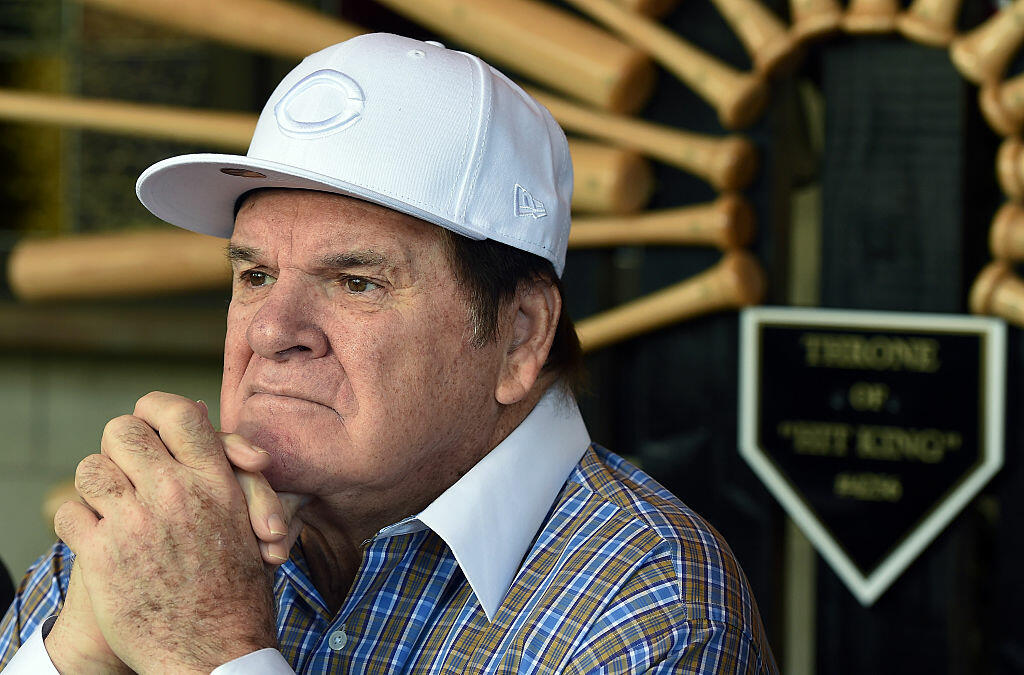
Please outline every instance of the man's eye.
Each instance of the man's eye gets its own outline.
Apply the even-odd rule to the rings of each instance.
[[[273,283],[274,278],[265,272],[254,270],[250,270],[240,274],[243,283],[251,287],[260,287],[267,286]]]
[[[379,287],[373,282],[361,277],[348,277],[343,280],[344,286],[347,291],[354,293],[364,293]]]

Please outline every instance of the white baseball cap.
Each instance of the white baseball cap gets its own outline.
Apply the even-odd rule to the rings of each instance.
[[[250,190],[266,187],[303,188],[343,194],[376,203],[444,227],[473,239],[492,239],[548,259],[561,276],[569,234],[572,168],[565,135],[548,111],[497,70],[472,55],[396,35],[379,33],[358,36],[308,56],[280,83],[264,107],[246,155],[196,154],[168,158],[151,166],[139,177],[136,188],[139,199],[157,217],[185,229],[226,238],[232,233],[237,198]]]

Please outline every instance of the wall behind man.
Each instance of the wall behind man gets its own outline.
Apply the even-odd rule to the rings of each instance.
[[[0,530],[0,556],[17,581],[27,566],[55,541],[52,525],[42,513],[42,497],[55,486],[73,478],[76,465],[86,455],[99,452],[100,435],[108,419],[132,412],[136,399],[152,390],[171,391],[206,402],[215,421],[219,414],[220,363],[216,359],[184,360],[138,356],[89,356],[53,353],[17,354],[0,357]]]

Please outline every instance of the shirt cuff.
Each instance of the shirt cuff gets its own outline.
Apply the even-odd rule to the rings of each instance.
[[[255,673],[262,675],[294,675],[294,671],[278,650],[271,648],[265,648],[235,659],[218,667],[212,671],[210,675],[251,675]]]
[[[43,631],[48,633],[56,617],[51,617],[32,632],[30,636],[21,646],[3,671],[3,675],[59,675],[51,660],[45,647]]]

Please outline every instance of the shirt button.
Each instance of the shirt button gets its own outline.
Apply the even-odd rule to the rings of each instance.
[[[347,642],[347,635],[344,629],[342,628],[331,633],[328,642],[330,648],[334,651],[339,651],[343,649]]]

